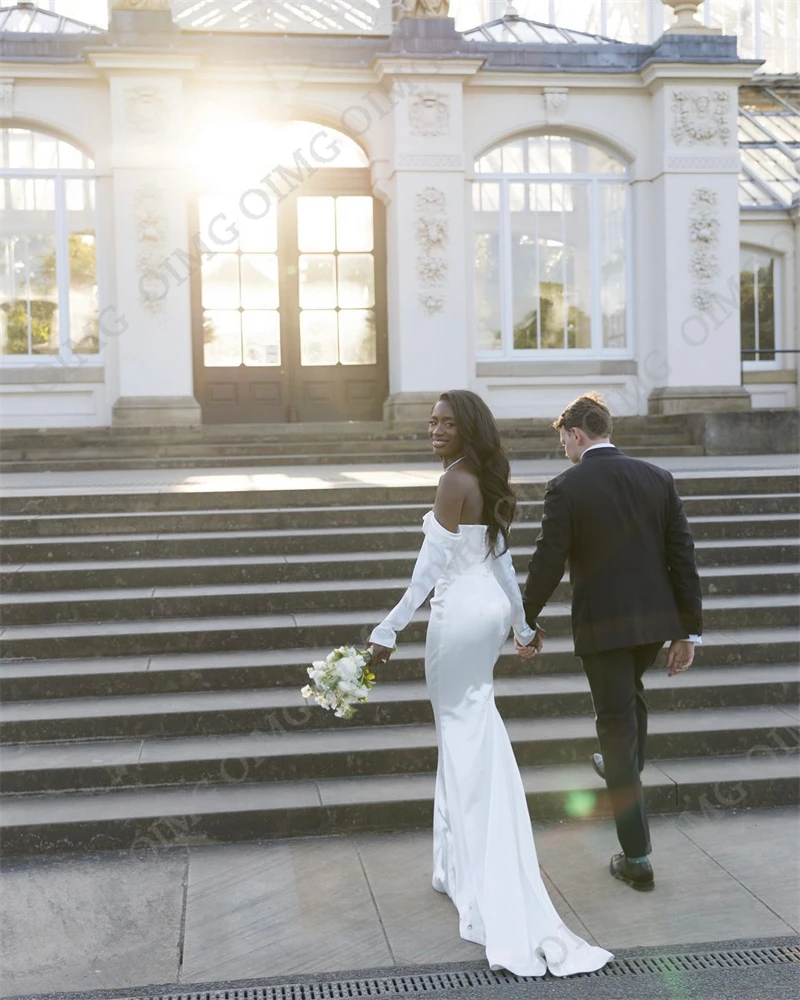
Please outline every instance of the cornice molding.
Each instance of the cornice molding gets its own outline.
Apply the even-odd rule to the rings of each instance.
[[[109,73],[131,72],[190,73],[195,71],[202,61],[203,56],[202,52],[189,52],[173,53],[155,50],[128,50],[88,49],[84,50],[87,61],[100,72]]]
[[[444,78],[467,80],[474,76],[484,64],[485,58],[437,58],[409,57],[404,55],[396,57],[388,56],[378,56],[372,64],[378,80],[388,77],[408,75],[427,82]]]

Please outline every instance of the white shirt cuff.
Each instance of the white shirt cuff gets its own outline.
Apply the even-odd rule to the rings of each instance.
[[[690,634],[686,640],[696,644],[702,644],[702,639],[701,635],[695,634]]]

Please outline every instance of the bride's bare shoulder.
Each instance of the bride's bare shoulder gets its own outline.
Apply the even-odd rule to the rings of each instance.
[[[449,531],[456,532],[459,527],[465,502],[474,492],[478,483],[477,476],[467,467],[459,467],[445,471],[439,480],[434,507],[434,514],[438,522]]]

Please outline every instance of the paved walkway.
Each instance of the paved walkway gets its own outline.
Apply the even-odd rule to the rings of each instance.
[[[8,996],[176,983],[185,984],[365,969],[392,970],[435,963],[483,961],[483,949],[460,940],[453,904],[430,888],[431,835],[426,832],[167,849],[151,854],[125,852],[4,862],[0,869],[1,996]],[[657,889],[651,894],[637,894],[607,874],[608,858],[617,848],[612,824],[602,821],[536,825],[536,842],[545,879],[558,911],[574,931],[611,949],[788,936],[800,933],[799,856],[800,814],[793,809],[654,816],[652,826]]]
[[[108,470],[96,471],[9,473],[0,477],[0,495],[76,495],[119,492],[224,491],[305,489],[328,489],[345,486],[435,486],[441,473],[441,468],[433,457],[422,463],[306,466],[291,465],[271,467],[261,472],[257,467],[194,469]],[[799,470],[800,465],[796,454],[777,455],[658,457],[652,461],[676,474],[701,476],[756,475]],[[521,460],[511,464],[514,480],[527,482],[546,481],[569,467],[566,459]]]

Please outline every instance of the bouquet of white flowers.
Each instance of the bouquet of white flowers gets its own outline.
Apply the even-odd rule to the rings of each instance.
[[[369,668],[371,657],[370,651],[343,646],[335,649],[323,661],[316,661],[306,670],[313,683],[301,688],[301,694],[305,699],[312,698],[324,709],[334,711],[335,716],[345,719],[351,718],[354,713],[356,704],[366,702],[369,690],[374,686],[375,676]]]

